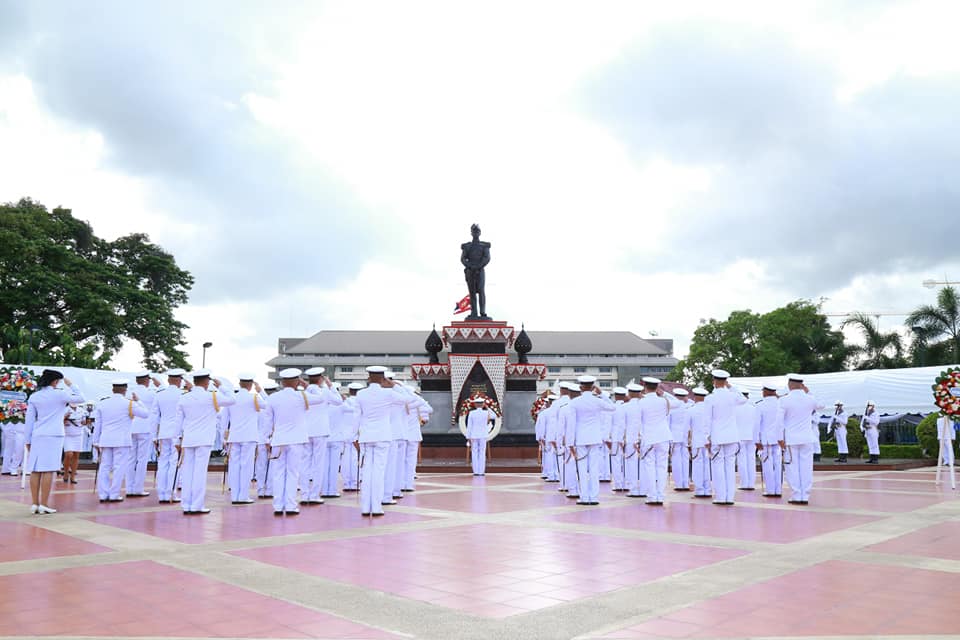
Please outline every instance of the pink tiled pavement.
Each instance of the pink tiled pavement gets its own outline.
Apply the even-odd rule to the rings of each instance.
[[[865,478],[838,478],[826,480],[816,483],[816,488],[845,489],[879,491],[910,492],[924,494],[938,494],[951,495],[951,490],[948,482],[937,486],[932,475],[928,482],[906,481],[873,477]]]
[[[929,506],[949,498],[949,496],[930,494],[919,494],[910,495],[879,492],[871,492],[818,491],[815,483],[810,498],[810,507],[818,507],[873,511],[891,513],[899,513],[911,511]],[[790,496],[790,490],[785,488],[784,495],[785,502]]]
[[[108,548],[27,524],[11,522],[0,522],[0,562],[13,561],[108,552]],[[50,516],[35,516],[40,519]]]
[[[49,505],[61,511],[68,512],[89,511],[112,512],[158,506],[156,498],[152,496],[135,498],[127,498],[120,502],[114,503],[100,503],[98,495],[90,491],[75,491],[71,492],[59,492],[52,495]],[[14,496],[8,495],[0,496],[0,499],[16,501],[26,506],[30,504],[31,498],[29,493],[25,493]]]
[[[865,548],[868,551],[896,554],[937,558],[960,561],[960,522],[945,522]]]
[[[876,518],[853,515],[816,512],[800,508],[774,511],[749,507],[728,507],[713,505],[710,501],[696,502],[672,502],[662,507],[646,506],[641,499],[624,506],[599,509],[586,509],[554,516],[553,520],[588,525],[757,541],[781,543],[793,542],[832,531],[871,522]]]
[[[744,588],[602,636],[606,638],[629,639],[658,637],[663,638],[709,638],[845,635],[877,636],[903,634],[954,634],[958,629],[955,610],[957,576],[950,573],[836,561],[821,564]],[[886,585],[896,585],[896,589],[888,589]]]
[[[310,637],[368,639],[392,638],[396,636],[342,619],[149,561],[0,577],[0,636],[54,636],[58,635],[91,636],[277,637],[282,638],[305,638]]]
[[[158,511],[96,516],[89,518],[95,522],[190,544],[195,544],[316,532],[320,531],[379,527],[390,523],[413,522],[428,519],[424,516],[392,512],[383,518],[360,517],[359,509],[327,505],[301,507],[301,515],[276,517],[268,500],[257,504],[241,506],[227,504],[211,508],[211,514],[185,516],[177,505]]]
[[[235,551],[236,555],[316,575],[484,616],[499,617],[540,609],[627,586],[637,585],[667,575],[740,556],[740,551],[707,547],[611,538],[597,535],[502,525],[486,524],[325,542]],[[322,556],[323,562],[307,562],[304,559]]]
[[[528,493],[499,491],[499,492],[486,491],[482,489],[442,493],[407,493],[402,502],[403,506],[446,510],[461,512],[486,513],[496,513],[570,505],[572,502],[559,493]]]

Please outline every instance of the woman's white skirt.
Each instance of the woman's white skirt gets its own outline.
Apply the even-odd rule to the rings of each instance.
[[[83,437],[81,433],[77,435],[71,435],[65,436],[64,441],[63,450],[66,452],[80,452],[84,451],[83,446]]]
[[[55,472],[61,468],[61,458],[64,445],[64,436],[34,436],[29,451],[28,472]]]

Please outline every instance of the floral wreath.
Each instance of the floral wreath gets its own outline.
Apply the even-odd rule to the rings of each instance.
[[[539,414],[547,405],[549,401],[547,395],[545,394],[538,397],[533,403],[531,407],[530,414],[533,421],[536,422],[537,418]]]
[[[455,423],[461,418],[465,418],[469,412],[475,408],[474,400],[478,398],[483,398],[484,402],[482,408],[490,410],[495,413],[498,418],[502,417],[502,411],[498,402],[494,399],[489,397],[482,393],[478,393],[465,399],[461,402],[457,413],[452,422]]]
[[[950,368],[941,372],[936,379],[936,383],[932,387],[934,397],[934,401],[940,410],[941,415],[945,415],[956,421],[960,421],[960,368]]]
[[[0,421],[20,423],[25,421],[27,406],[26,398],[36,390],[37,384],[31,372],[27,369],[3,367],[0,371],[0,391],[15,394],[19,397],[0,397]]]

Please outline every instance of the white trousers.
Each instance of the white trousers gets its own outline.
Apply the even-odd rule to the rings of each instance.
[[[396,455],[396,464],[392,481],[392,498],[398,498],[402,497],[402,490],[405,480],[406,466],[406,455],[408,442],[405,440],[398,440],[396,443],[397,450]]]
[[[268,473],[272,476],[272,470],[270,469],[269,452],[266,444],[258,444],[255,459],[255,465],[254,465],[258,496],[271,496],[271,482]]]
[[[401,488],[405,490],[411,491],[415,489],[415,481],[418,453],[419,453],[420,441],[407,440],[406,444],[405,453],[403,481]]]
[[[326,471],[327,443],[328,436],[320,436],[316,437],[310,437],[308,442],[304,444],[299,475],[299,484],[301,491],[301,500],[319,500],[321,495],[321,487]]]
[[[599,468],[599,481],[610,481],[612,478],[612,462],[609,456],[609,450],[606,445],[602,443],[602,453],[601,451],[602,459]]]
[[[739,442],[712,445],[710,453],[713,493],[714,503],[734,502],[736,483],[735,470],[737,451],[739,447]]]
[[[297,490],[300,480],[300,474],[303,466],[304,450],[310,445],[304,444],[291,444],[273,447],[269,474],[272,478],[273,511],[298,511]]]
[[[813,443],[788,445],[786,454],[785,467],[787,480],[792,490],[791,500],[808,501],[813,481],[813,456],[815,448]]]
[[[624,458],[623,447],[622,443],[613,443],[610,455],[610,463],[612,467],[612,489],[619,490],[626,488],[625,477]]]
[[[229,443],[228,484],[230,488],[232,502],[250,500],[250,487],[254,472],[254,462],[257,446],[257,442],[244,442],[240,443]]]
[[[361,443],[362,455],[360,493],[360,506],[362,514],[383,513],[382,501],[384,494],[384,485],[391,442],[387,441]]]
[[[545,480],[550,481],[554,481],[559,480],[558,468],[556,450],[552,443],[547,442],[543,444],[542,457],[542,475]]]
[[[390,440],[386,462],[386,468],[383,483],[383,489],[382,502],[387,503],[393,501],[395,495],[399,495],[399,491],[395,491],[393,486],[396,479],[396,472],[398,463],[399,447],[399,440]]]
[[[674,488],[689,489],[690,485],[690,454],[685,442],[671,442],[671,464]]]
[[[642,467],[642,474],[645,478],[645,484],[648,502],[663,502],[667,481],[667,466],[670,442],[666,441],[647,445],[641,451]]]
[[[327,440],[326,467],[325,474],[321,489],[323,496],[328,497],[339,496],[339,479],[344,442],[338,440]]]
[[[940,445],[940,449],[938,456],[942,461],[943,464],[947,466],[953,466],[955,463],[955,456],[953,448],[953,440],[948,440],[944,439],[939,441]]]
[[[642,479],[640,455],[636,450],[633,444],[627,445],[626,456],[624,461],[625,475],[625,481],[629,490],[627,495],[634,496],[640,496],[644,495],[642,488],[644,483]]]
[[[181,506],[184,511],[199,511],[205,508],[205,501],[208,465],[212,448],[211,446],[198,446],[196,447],[183,447],[183,460],[180,470],[182,481]]]
[[[849,454],[847,439],[847,431],[846,427],[837,427],[835,430],[835,436],[837,444],[838,454]]]
[[[581,502],[597,502],[599,498],[599,487],[601,468],[605,464],[604,457],[605,445],[599,444],[580,445],[576,447],[577,461],[579,476],[579,494]]]
[[[6,474],[11,473],[15,473],[20,466],[23,454],[23,435],[18,433],[17,425],[10,423],[3,423],[2,428],[3,441],[2,450],[3,464],[2,469],[2,473]]]
[[[173,485],[175,475],[178,475],[176,467],[178,459],[178,453],[173,439],[163,439],[159,441],[160,452],[157,463],[157,471],[156,488],[159,500],[167,501],[172,500],[174,489]]]
[[[698,447],[693,449],[691,461],[692,470],[692,482],[694,486],[694,494],[698,496],[709,496],[712,492],[710,461],[710,455],[706,447]]]
[[[341,465],[341,474],[343,481],[343,488],[353,490],[358,489],[359,473],[359,456],[356,448],[354,442],[346,442],[345,449]]]
[[[101,456],[97,476],[97,492],[100,500],[114,500],[122,498],[122,485],[129,466],[129,458],[131,454],[131,447],[102,447]]]
[[[879,428],[867,428],[865,431],[865,438],[868,445],[868,453],[871,455],[875,455],[879,456],[880,452],[879,445]]]
[[[756,446],[753,440],[741,440],[740,447],[737,457],[737,466],[739,474],[739,486],[742,488],[754,489],[756,482]]]
[[[151,433],[133,433],[132,438],[132,446],[130,451],[126,473],[126,483],[127,493],[137,494],[144,492],[147,465],[150,458],[151,450],[154,446]]]
[[[486,450],[486,438],[480,438],[478,439],[470,439],[471,458],[472,470],[473,474],[485,474]]]
[[[783,478],[782,461],[782,453],[779,444],[769,444],[763,446],[760,453],[761,459],[762,476],[764,495],[771,495],[778,496],[782,494],[782,482]]]
[[[564,449],[563,461],[564,459],[564,483],[569,495],[579,496],[580,486],[579,488],[578,469],[577,464],[574,456],[573,456],[568,447]]]
[[[814,449],[814,453],[818,455],[822,454],[822,450],[819,435],[819,430],[815,428],[815,435],[816,439],[813,445]]]

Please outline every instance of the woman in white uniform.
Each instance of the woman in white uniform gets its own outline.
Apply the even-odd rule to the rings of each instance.
[[[25,443],[28,453],[27,471],[31,473],[30,481],[32,498],[31,513],[48,514],[57,512],[48,506],[52,480],[53,476],[60,466],[64,442],[64,419],[68,406],[73,403],[82,403],[84,399],[80,392],[58,371],[48,369],[43,371],[38,381],[37,390],[29,399],[25,425]],[[58,388],[61,380],[66,389]]]
[[[67,410],[64,420],[64,428],[65,436],[64,440],[63,475],[64,483],[77,484],[76,475],[79,462],[79,455],[83,448],[83,434],[86,412],[82,405],[71,405]]]

